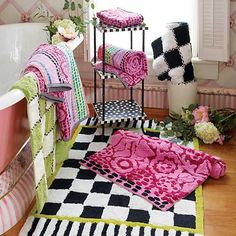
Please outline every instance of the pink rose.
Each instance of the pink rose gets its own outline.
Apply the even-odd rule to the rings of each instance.
[[[208,106],[200,106],[193,111],[194,120],[194,124],[197,123],[203,122],[207,122],[209,121],[208,112]]]

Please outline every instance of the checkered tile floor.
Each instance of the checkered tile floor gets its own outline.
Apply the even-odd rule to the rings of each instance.
[[[96,152],[106,147],[109,138],[114,131],[112,128],[105,128],[105,138],[101,142],[101,129],[92,127],[83,127],[69,155],[69,159],[65,161],[62,167],[59,171],[49,190],[49,198],[42,211],[41,214],[50,215],[64,216],[88,218],[111,219],[121,221],[139,222],[152,224],[160,226],[176,226],[190,228],[196,228],[196,202],[195,191],[186,198],[178,202],[169,210],[165,212],[159,210],[142,198],[133,194],[104,178],[91,171],[86,169],[80,165],[79,160]]]

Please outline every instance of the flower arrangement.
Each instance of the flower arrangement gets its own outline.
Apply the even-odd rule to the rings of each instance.
[[[78,35],[78,31],[76,31],[76,26],[71,20],[67,19],[62,19],[64,20],[57,20],[52,23],[52,27],[55,27],[55,31],[54,29],[55,34],[52,34],[51,38],[51,42],[52,44],[56,44],[63,41],[67,41],[73,39],[75,39]]]
[[[91,0],[85,0],[85,7],[77,0],[64,0],[64,4],[63,9],[65,14],[68,15],[68,20],[67,18],[63,19],[57,16],[51,16],[48,11],[41,4],[38,8],[36,13],[34,17],[46,19],[45,20],[50,23],[48,24],[45,29],[49,34],[49,39],[50,43],[55,44],[63,41],[67,41],[75,38],[81,34],[79,33],[84,33],[86,29],[86,24],[94,22],[86,19],[86,15],[88,12],[89,8],[94,9],[95,7]]]
[[[182,139],[186,143],[193,140],[194,136],[198,138],[206,144],[211,144],[215,142],[221,144],[225,141],[231,138],[230,131],[236,127],[236,111],[231,109],[212,109],[207,106],[200,106],[192,104],[187,108],[182,108],[182,114],[171,113],[171,117],[167,117],[162,125],[163,129],[162,137],[174,136]]]

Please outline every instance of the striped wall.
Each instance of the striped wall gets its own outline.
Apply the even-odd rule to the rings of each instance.
[[[33,199],[35,194],[35,185],[33,171],[33,166],[31,165],[32,166],[28,169],[20,180],[14,187],[11,192],[1,199],[0,200],[0,235],[1,235],[8,230],[14,226],[24,215],[29,206]]]
[[[218,109],[219,108],[224,108],[226,107],[236,109],[236,91],[233,89],[227,89],[209,88],[207,89],[203,87],[198,87],[198,104],[205,105]],[[144,107],[160,108],[168,108],[168,102],[167,89],[165,85],[160,86],[155,86],[151,87],[151,86],[145,88],[145,102]],[[106,95],[106,100],[128,99],[129,97],[129,90],[125,89],[117,84],[108,84],[105,91]],[[84,82],[85,93],[89,103],[94,103],[94,88],[92,82]],[[139,86],[134,92],[134,99],[141,105],[141,89]],[[102,101],[102,90],[100,85],[98,85],[97,92],[97,101]]]
[[[219,108],[232,108],[236,109],[236,96],[227,95],[223,95],[207,94],[198,94],[198,103],[203,105],[207,105],[214,108],[218,109]]]

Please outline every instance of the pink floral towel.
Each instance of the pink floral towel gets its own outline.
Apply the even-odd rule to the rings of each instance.
[[[81,164],[91,170],[103,176],[120,185],[130,191],[144,198],[161,210],[167,210],[174,205],[175,202],[185,197],[205,181],[209,176],[213,178],[218,179],[225,174],[226,164],[220,159],[200,151],[195,150],[172,142],[127,131],[120,130],[113,135],[110,143],[107,147],[91,156],[82,160]]]
[[[114,27],[122,28],[131,26],[140,25],[143,21],[143,16],[140,14],[132,12],[130,12],[120,8],[114,8],[116,9],[103,10],[99,12],[97,12],[97,16],[100,20],[101,23],[104,24],[111,26],[116,26]]]
[[[123,49],[110,44],[106,44],[105,47],[105,55],[106,71],[112,73],[113,73],[118,76],[126,87],[132,87],[138,83],[142,80],[146,79],[148,71],[147,68],[147,59],[145,53],[141,51],[129,50]],[[101,45],[98,49],[98,60],[102,61],[103,59],[103,46]],[[102,62],[99,62],[95,65],[98,70],[102,70]]]

